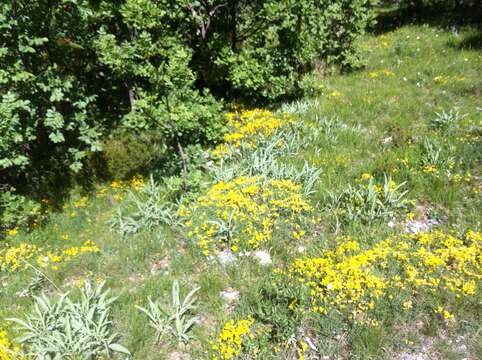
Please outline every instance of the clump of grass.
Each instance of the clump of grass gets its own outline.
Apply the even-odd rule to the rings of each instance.
[[[342,225],[351,222],[359,221],[363,223],[371,223],[378,220],[393,218],[408,207],[411,202],[406,198],[407,190],[402,190],[406,184],[405,183],[397,184],[389,177],[385,175],[382,183],[377,183],[370,174],[363,174],[367,176],[362,177],[362,182],[354,186],[349,185],[345,188],[338,192],[333,192],[329,193],[325,202],[325,208],[329,217],[333,216],[338,224]]]
[[[437,130],[445,131],[453,128],[459,124],[459,123],[466,115],[461,114],[454,109],[452,109],[447,112],[443,111],[439,113],[436,113],[436,117],[433,118],[430,123],[431,127]]]
[[[148,298],[148,308],[135,306],[148,317],[150,325],[156,330],[156,344],[160,343],[165,335],[170,334],[174,337],[178,343],[184,342],[188,342],[192,336],[190,332],[192,328],[199,318],[198,316],[192,316],[193,311],[198,307],[194,304],[198,301],[194,295],[199,291],[199,287],[192,289],[181,302],[179,282],[176,279],[173,283],[171,291],[171,304],[165,307],[163,299],[160,298],[154,301]]]

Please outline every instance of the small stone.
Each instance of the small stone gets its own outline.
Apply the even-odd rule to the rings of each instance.
[[[434,219],[429,219],[425,221],[417,220],[409,220],[405,223],[405,227],[406,231],[413,234],[417,234],[421,232],[426,232],[430,231],[433,226],[438,225],[438,221]]]
[[[261,250],[259,250],[254,253],[254,257],[256,257],[261,265],[264,266],[270,265],[272,262],[270,255],[268,252]]]
[[[171,353],[168,359],[169,360],[190,360],[190,356],[188,354],[179,352],[175,352]]]
[[[220,295],[226,302],[231,303],[235,301],[239,298],[239,291],[237,291],[232,288],[226,288],[225,290],[221,291]]]
[[[236,261],[236,257],[234,253],[232,251],[228,250],[224,250],[217,255],[218,261],[223,265],[227,265],[232,263]]]
[[[382,144],[386,144],[384,145],[392,143],[393,139],[394,138],[390,136],[388,137],[387,137],[382,140]]]

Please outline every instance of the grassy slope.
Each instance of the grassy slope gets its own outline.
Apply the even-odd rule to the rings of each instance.
[[[482,55],[480,50],[463,48],[464,40],[475,35],[474,30],[462,29],[459,35],[445,29],[420,25],[407,25],[391,32],[367,37],[362,46],[367,58],[368,67],[362,71],[344,75],[326,76],[323,80],[325,91],[301,118],[309,123],[316,115],[335,116],[348,125],[362,125],[358,135],[340,135],[335,143],[322,139],[299,157],[307,159],[324,169],[313,200],[322,202],[327,191],[333,191],[355,183],[362,173],[380,174],[389,173],[399,182],[406,181],[412,197],[419,207],[415,216],[422,217],[424,211],[444,220],[444,227],[481,229],[481,179],[480,149],[458,140],[466,134],[435,132],[428,127],[436,112],[456,108],[459,113],[467,114],[459,126],[464,129],[481,124],[480,97],[482,90]],[[248,262],[242,262],[234,269],[224,269],[204,262],[197,249],[166,229],[124,238],[110,231],[106,223],[113,213],[113,205],[118,201],[110,195],[100,199],[91,196],[87,208],[75,208],[72,201],[62,214],[53,214],[51,222],[43,228],[28,234],[21,233],[7,240],[12,244],[25,242],[56,247],[80,244],[87,239],[95,241],[101,249],[100,254],[82,257],[47,275],[67,290],[75,280],[83,278],[104,279],[115,294],[120,296],[115,306],[116,328],[136,359],[162,358],[173,350],[165,346],[160,347],[153,345],[153,333],[142,315],[134,308],[133,304],[144,304],[147,297],[168,296],[172,279],[178,279],[187,287],[199,284],[204,327],[196,327],[198,341],[193,342],[193,349],[200,348],[211,330],[230,317],[218,292],[229,287],[241,291],[241,301],[236,311],[241,314],[249,312],[249,304],[256,300],[255,284],[262,282],[268,271]],[[325,352],[367,358],[390,358],[392,350],[420,340],[415,329],[410,333],[412,319],[400,317],[400,323],[407,322],[404,330],[396,326],[374,330],[355,330],[343,340],[325,340]],[[452,182],[445,175],[435,176],[400,166],[401,159],[407,158],[410,164],[417,164],[421,155],[419,145],[426,136],[441,142],[458,142],[458,156],[464,157],[464,164],[457,169],[464,177],[469,170],[473,176],[470,181]],[[26,271],[12,274],[0,273],[0,317],[21,316],[31,303],[31,298],[20,298],[15,295],[30,283],[32,272]],[[457,326],[448,330],[453,338],[457,332],[463,333],[471,352],[480,356],[480,344],[476,338],[479,315],[476,309],[465,309]],[[343,234],[351,234],[368,243],[374,242],[395,231],[384,224],[365,226],[355,223],[344,229]],[[315,252],[335,238],[332,226],[323,226],[317,235],[305,240],[309,251]],[[458,358],[447,340],[440,340],[435,348],[441,358]],[[428,335],[438,334],[446,325],[428,323],[421,331]],[[290,256],[285,250],[274,248],[275,262]],[[155,266],[169,265],[157,272],[152,270]],[[390,137],[391,144],[383,145],[383,140]],[[47,283],[43,290],[54,292]],[[329,214],[321,214],[329,224]],[[68,240],[61,239],[67,233]]]

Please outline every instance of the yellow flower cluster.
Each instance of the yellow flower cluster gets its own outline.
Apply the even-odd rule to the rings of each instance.
[[[4,330],[0,328],[0,360],[13,360],[18,358],[14,355],[20,351],[20,348],[16,345],[9,339],[7,331]]]
[[[241,351],[244,339],[246,335],[250,334],[251,328],[254,322],[254,320],[250,318],[238,321],[236,323],[232,320],[225,324],[221,332],[217,337],[215,341],[210,341],[211,349],[214,351],[213,360],[229,360],[238,357]]]
[[[328,95],[328,97],[335,99],[342,97],[343,94],[339,91],[335,90],[331,92]]]
[[[304,341],[300,341],[297,347],[296,346],[297,358],[299,360],[303,360],[305,359],[304,355],[305,353],[308,349],[308,344]]]
[[[8,236],[13,236],[11,237],[18,235],[18,228],[11,228],[13,229],[8,229],[6,232]]]
[[[363,173],[358,180],[358,182],[370,182],[366,185],[369,187],[373,187],[373,188],[377,194],[382,194],[384,190],[384,185],[379,185],[375,184],[374,176],[369,173]],[[388,191],[391,192],[396,192],[398,185],[395,181],[391,180],[389,180],[387,184],[388,186]]]
[[[302,216],[313,209],[301,194],[302,190],[301,186],[289,180],[267,180],[262,177],[245,177],[241,176],[228,182],[219,182],[212,186],[205,195],[199,197],[195,203],[191,205],[189,210],[185,207],[180,207],[179,216],[185,219],[189,237],[195,237],[205,256],[209,256],[212,251],[216,252],[225,248],[229,248],[234,251],[258,248],[262,244],[270,240],[273,232],[280,223],[285,222],[294,228],[298,236],[303,233],[297,224]]]
[[[84,208],[88,206],[88,198],[84,196],[75,201],[73,205],[76,208]]]
[[[468,183],[472,183],[473,177],[470,171],[465,171],[465,173],[460,170],[459,171],[455,170],[455,161],[449,160],[445,168],[442,168],[435,165],[427,165],[423,166],[415,165],[413,167],[405,157],[404,159],[398,159],[400,168],[404,168],[408,170],[413,173],[422,173],[440,178],[444,178],[454,183],[459,183],[463,182]],[[393,169],[398,171],[399,170],[397,169]]]
[[[138,191],[142,189],[145,185],[145,181],[143,177],[139,175],[135,175],[130,181],[130,185],[134,190]]]
[[[442,316],[445,320],[450,320],[454,318],[454,315],[450,313],[450,312],[444,309],[440,306],[439,306],[435,309],[435,313],[441,314]]]
[[[381,76],[383,76],[390,77],[395,75],[395,73],[391,71],[387,70],[382,70],[380,71],[372,71],[368,73],[368,76],[373,79],[377,78]]]
[[[110,187],[115,190],[125,190],[130,187],[134,189],[135,190],[139,190],[143,188],[145,184],[143,177],[139,175],[135,175],[130,181],[115,180],[110,183]]]
[[[145,185],[145,179],[140,175],[135,175],[132,179],[124,181],[125,180],[113,180],[108,186],[104,186],[99,189],[95,195],[95,197],[99,199],[104,197],[111,191],[115,192],[113,196],[115,200],[121,200],[123,195],[128,189],[132,189],[138,191],[142,189]]]
[[[277,129],[285,125],[289,122],[289,118],[285,116],[279,116],[267,110],[256,109],[239,112],[232,112],[226,114],[227,123],[229,130],[224,139],[225,142],[217,146],[212,153],[214,157],[222,158],[229,152],[230,148],[239,148],[243,140],[248,145],[253,145],[251,142],[255,136],[268,136],[274,132]]]
[[[297,259],[286,271],[276,270],[295,284],[299,284],[309,292],[311,311],[325,313],[331,309],[346,313],[351,320],[366,319],[369,311],[375,308],[380,298],[392,298],[394,294],[406,292],[411,296],[422,291],[435,294],[445,293],[454,298],[458,298],[476,295],[482,276],[482,233],[470,231],[463,236],[457,236],[439,231],[409,235],[403,235],[393,239],[389,238],[367,249],[363,250],[358,242],[350,238],[341,238],[339,244],[334,250],[326,251],[323,257]],[[406,300],[401,307],[407,309],[412,308],[412,302]],[[446,319],[450,317],[448,312],[440,311]]]
[[[92,240],[87,240],[80,246],[75,246],[55,251],[45,250],[35,245],[23,243],[17,246],[13,246],[3,250],[0,250],[0,270],[12,272],[27,268],[30,261],[34,260],[36,265],[46,268],[50,266],[51,270],[57,270],[59,265],[69,261],[81,255],[97,253],[101,250],[99,248]]]
[[[458,76],[438,75],[433,79],[436,84],[446,85],[447,84],[450,82],[464,81],[465,79],[464,77]]]

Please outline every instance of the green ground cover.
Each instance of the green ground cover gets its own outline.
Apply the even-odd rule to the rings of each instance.
[[[361,44],[368,65],[364,70],[341,75],[333,69],[320,67],[317,74],[321,93],[284,105],[275,110],[239,110],[226,117],[231,130],[223,146],[190,162],[188,178],[152,181],[147,177],[101,185],[91,194],[74,194],[61,212],[50,213],[48,223],[28,233],[21,228],[8,230],[4,248],[0,248],[0,318],[25,318],[41,292],[54,299],[62,292],[71,291],[70,298],[77,300],[85,280],[107,287],[117,299],[112,304],[109,329],[118,334],[115,341],[129,350],[133,359],[336,359],[340,358],[369,359],[457,359],[482,357],[480,333],[482,260],[481,214],[482,54],[475,40],[481,35],[473,26],[453,28],[423,24],[409,24],[367,36]],[[8,320],[0,327],[0,345],[13,349],[13,339],[25,331]],[[180,305],[171,297],[177,281],[180,288]],[[153,300],[150,313],[154,322],[135,306],[149,309],[148,297]],[[0,348],[0,359],[17,358],[11,353]],[[26,354],[35,347],[33,339],[21,347]],[[199,288],[183,306],[182,301],[191,290]],[[56,314],[65,318],[68,311]]]

